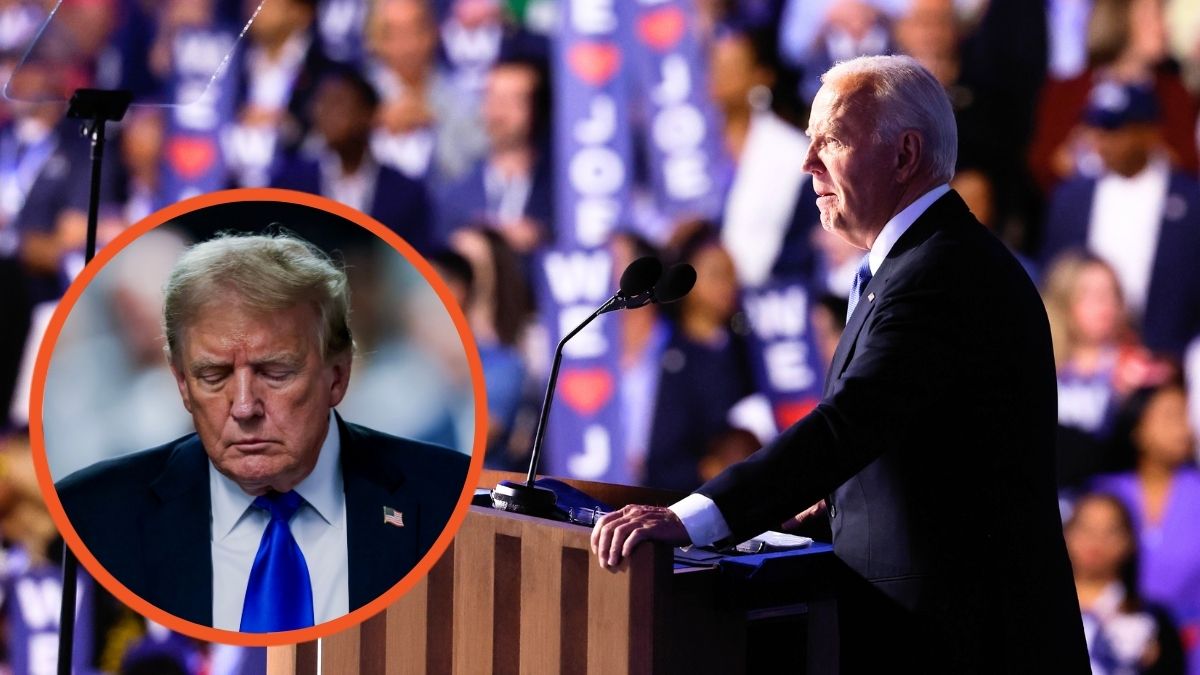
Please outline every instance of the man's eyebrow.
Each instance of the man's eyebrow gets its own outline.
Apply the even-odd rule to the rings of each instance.
[[[228,362],[210,358],[200,358],[193,361],[189,364],[189,368],[192,373],[199,373],[207,370],[227,368],[231,365]]]
[[[297,367],[303,363],[303,359],[301,355],[290,352],[282,352],[278,353],[270,354],[260,358],[254,359],[250,362],[255,366],[267,366],[278,365],[290,367]]]

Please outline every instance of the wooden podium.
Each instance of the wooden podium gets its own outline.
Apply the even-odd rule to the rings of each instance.
[[[740,673],[746,671],[746,608],[720,600],[719,577],[710,569],[673,569],[673,549],[659,545],[640,545],[623,569],[614,573],[601,568],[590,552],[590,528],[473,506],[451,546],[423,581],[383,613],[354,628],[314,643],[268,648],[268,675],[315,675],[319,672],[394,675],[414,673],[509,674]],[[563,481],[614,507],[630,503],[666,505],[680,496],[657,490],[567,480]],[[524,476],[484,471],[480,487],[494,486],[500,479],[523,480]]]

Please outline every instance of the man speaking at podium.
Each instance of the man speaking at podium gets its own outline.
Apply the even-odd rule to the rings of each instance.
[[[223,236],[194,246],[177,262],[165,289],[164,313],[169,363],[197,432],[157,448],[96,464],[65,478],[57,486],[65,512],[86,547],[109,573],[141,598],[177,617],[227,630],[266,632],[296,629],[335,619],[373,600],[399,581],[423,556],[443,530],[461,495],[470,458],[453,450],[390,436],[342,420],[333,410],[347,391],[353,350],[346,274],[314,246],[291,236]]]
[[[828,70],[812,107],[804,169],[812,174],[822,225],[865,252],[851,293],[848,323],[828,372],[823,400],[816,409],[748,459],[733,466],[669,509],[631,505],[604,517],[593,530],[592,544],[602,566],[613,568],[642,540],[699,545],[736,543],[792,519],[819,513],[825,499],[836,555],[851,572],[838,588],[839,660],[843,672],[1066,673],[1089,672],[1081,620],[1061,530],[1055,487],[1056,381],[1047,319],[1035,286],[1003,244],[981,226],[949,185],[957,158],[957,132],[951,104],[937,80],[908,56],[861,57]]]

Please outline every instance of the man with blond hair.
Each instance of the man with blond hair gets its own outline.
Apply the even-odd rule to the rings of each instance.
[[[935,78],[909,57],[859,57],[827,71],[812,107],[804,169],[812,174],[823,227],[865,252],[850,297],[848,323],[831,364],[822,403],[774,441],[667,509],[632,505],[604,517],[593,531],[593,548],[603,566],[613,568],[642,540],[701,545],[741,541],[765,530],[828,512],[836,554],[848,572],[838,582],[839,663],[841,672],[1060,673],[1089,672],[1081,619],[1060,525],[1055,486],[1056,381],[1047,318],[1034,285],[1003,244],[980,225],[948,183],[954,172],[957,142],[952,106]]]
[[[164,321],[168,361],[196,432],[153,449],[96,464],[62,479],[56,487],[68,518],[90,553],[123,585],[158,608],[198,624],[250,633],[297,629],[335,619],[373,600],[399,581],[431,547],[446,525],[463,490],[469,458],[452,450],[387,435],[344,421],[334,410],[347,391],[354,346],[349,321],[349,290],[345,273],[317,248],[293,236],[221,236],[190,248],[177,263],[165,288]]]

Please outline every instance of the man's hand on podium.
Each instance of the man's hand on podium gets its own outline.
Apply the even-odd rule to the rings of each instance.
[[[792,532],[809,519],[824,514],[827,509],[826,500],[822,500],[810,507],[804,511],[799,513],[781,524],[781,531],[786,532]]]
[[[616,569],[624,558],[630,555],[634,548],[643,541],[656,541],[682,547],[691,543],[688,533],[679,517],[668,508],[638,505],[628,505],[619,510],[604,515],[595,525],[591,537],[591,547],[603,569]]]

